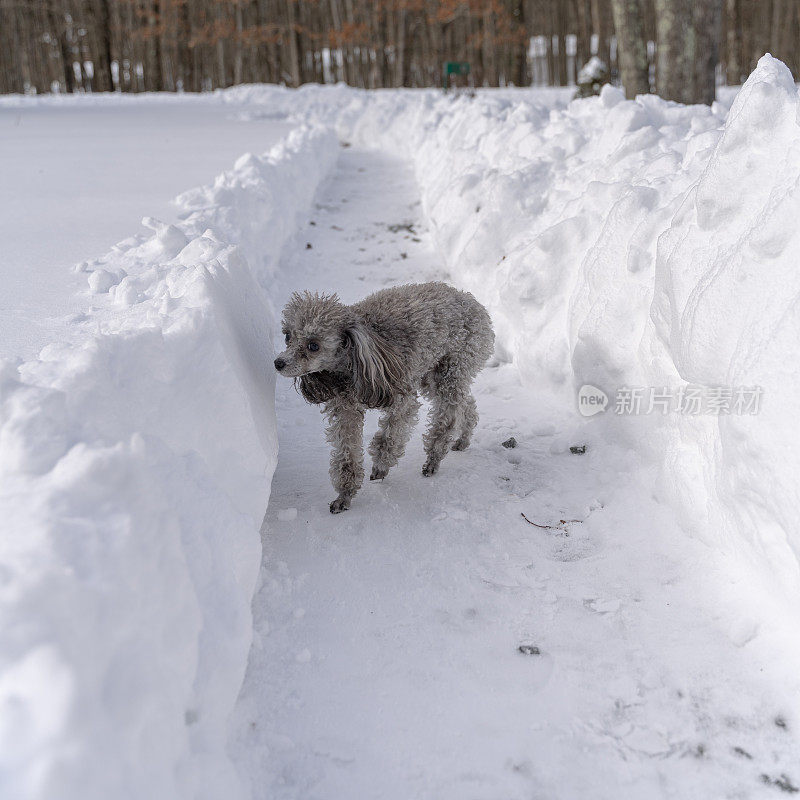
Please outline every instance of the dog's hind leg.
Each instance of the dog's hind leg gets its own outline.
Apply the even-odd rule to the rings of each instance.
[[[461,423],[459,436],[452,446],[452,450],[458,451],[467,449],[470,443],[472,435],[478,421],[478,415],[476,401],[470,392],[464,401],[460,410],[461,416]]]
[[[469,365],[460,355],[452,354],[443,358],[437,365],[423,380],[423,390],[432,402],[429,426],[423,438],[427,459],[422,471],[423,475],[430,476],[436,473],[442,460],[449,450],[455,431],[460,431],[466,399],[470,394],[469,389],[472,377],[469,370]]]
[[[364,478],[362,437],[363,435],[364,409],[338,396],[326,404],[325,410],[329,423],[326,433],[327,440],[333,447],[330,464],[330,475],[333,486],[339,495],[330,504],[330,513],[338,513],[349,508],[353,497],[361,486]]]
[[[427,457],[426,462],[421,472],[425,476],[432,476],[437,472],[440,464],[447,452],[459,419],[459,402],[448,395],[437,392],[433,397],[428,430],[423,437],[424,447]]]
[[[404,395],[382,414],[379,423],[379,428],[372,440],[368,449],[373,461],[372,470],[370,480],[377,480],[385,478],[390,468],[397,464],[398,460],[402,457],[414,426],[417,420],[420,403],[415,395]]]

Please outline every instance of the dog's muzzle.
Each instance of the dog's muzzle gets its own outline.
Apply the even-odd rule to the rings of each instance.
[[[285,368],[286,364],[285,360],[281,358],[275,358],[274,365],[277,371],[281,371]]]

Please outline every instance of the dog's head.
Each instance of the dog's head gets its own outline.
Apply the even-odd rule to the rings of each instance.
[[[293,294],[283,313],[283,331],[287,347],[275,360],[275,368],[283,376],[300,379],[300,389],[306,399],[314,403],[325,402],[337,394],[350,393],[362,404],[372,408],[388,406],[402,386],[403,368],[401,359],[386,340],[356,318],[349,307],[341,303],[336,295],[322,295],[306,292]]]
[[[275,360],[275,367],[283,376],[295,378],[311,373],[326,371],[339,371],[346,361],[345,352],[347,344],[344,340],[342,332],[349,318],[347,307],[339,301],[337,295],[294,293],[283,311],[282,325],[286,348]]]

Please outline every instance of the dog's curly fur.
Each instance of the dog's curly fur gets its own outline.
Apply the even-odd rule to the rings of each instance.
[[[333,514],[347,509],[364,479],[362,437],[364,415],[367,408],[382,408],[378,430],[368,448],[373,460],[371,480],[384,478],[403,454],[420,409],[419,392],[432,402],[429,426],[423,438],[427,459],[421,473],[433,476],[450,447],[455,450],[466,449],[478,419],[476,404],[470,390],[471,383],[493,350],[494,335],[488,311],[471,295],[440,282],[400,286],[382,290],[349,307],[340,302],[337,296],[295,292],[283,311],[283,328],[288,348],[274,360],[279,373],[298,380],[300,392],[309,403],[321,404],[329,422],[326,439],[333,445],[330,474],[338,496],[329,507]]]

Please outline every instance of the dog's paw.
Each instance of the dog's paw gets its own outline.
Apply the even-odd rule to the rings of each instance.
[[[422,476],[429,477],[435,475],[438,470],[439,465],[428,460],[422,468]]]
[[[387,468],[380,468],[373,465],[370,477],[371,481],[379,480],[383,480],[387,476],[389,469]]]
[[[351,504],[351,497],[346,495],[340,495],[330,503],[330,512],[333,514],[337,514],[349,509]]]
[[[457,451],[462,451],[467,449],[470,443],[461,439],[459,439],[453,443],[450,450]]]

